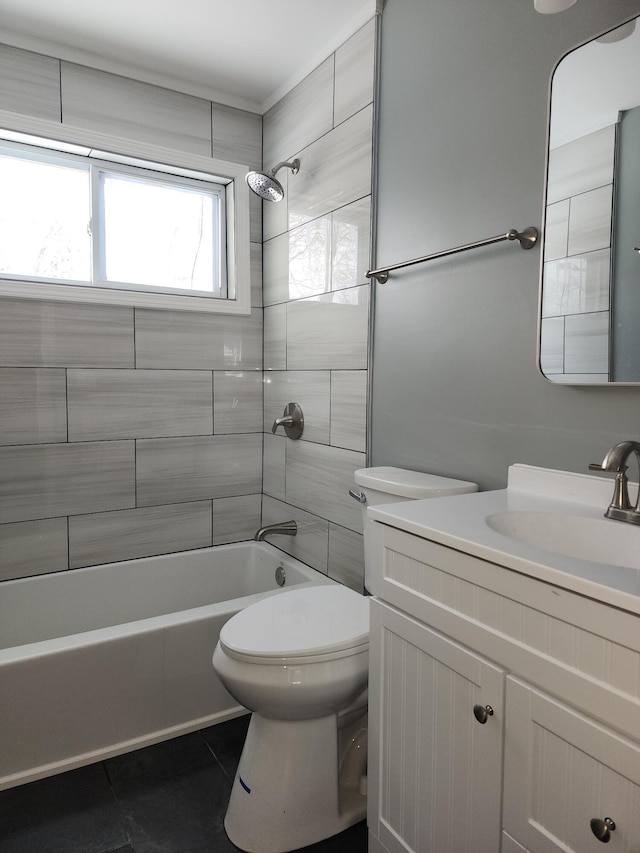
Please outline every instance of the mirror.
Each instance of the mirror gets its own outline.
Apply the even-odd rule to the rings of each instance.
[[[552,81],[540,326],[539,361],[543,374],[551,381],[571,384],[640,383],[640,23],[634,20],[572,51],[557,66]]]

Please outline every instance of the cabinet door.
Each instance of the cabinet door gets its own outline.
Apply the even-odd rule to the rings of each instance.
[[[504,829],[533,853],[549,853],[561,850],[565,853],[596,853],[604,848],[616,853],[638,853],[640,849],[640,745],[623,737],[594,720],[510,676],[507,680],[505,750]],[[597,839],[591,828],[591,820],[604,822],[605,818],[613,819],[616,828],[602,840]],[[602,848],[603,841],[611,846]]]
[[[369,750],[369,828],[391,853],[495,853],[500,850],[503,704],[504,672],[461,646],[374,598],[371,603]],[[474,705],[478,714],[488,705],[494,712],[481,724],[474,714]]]

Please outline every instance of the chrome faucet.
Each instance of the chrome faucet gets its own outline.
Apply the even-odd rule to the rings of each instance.
[[[640,475],[640,442],[634,441],[625,441],[617,444],[609,450],[601,464],[593,463],[589,465],[589,470],[602,470],[615,473],[616,477],[613,498],[605,513],[605,517],[636,524],[640,524],[640,486],[635,507],[631,504],[628,493],[627,462],[630,455],[634,452]]]
[[[292,520],[286,522],[273,524],[262,527],[257,531],[254,537],[254,541],[264,541],[268,535],[279,534],[294,536],[297,534],[297,526],[296,521]]]

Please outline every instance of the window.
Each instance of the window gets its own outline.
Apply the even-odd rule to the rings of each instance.
[[[181,171],[165,165],[106,154],[107,159],[79,146],[72,152],[12,142],[0,142],[0,294],[30,296],[202,310],[228,310],[248,314],[248,250],[248,225],[246,229],[246,251],[240,251],[238,229],[238,175],[219,177],[187,169]]]

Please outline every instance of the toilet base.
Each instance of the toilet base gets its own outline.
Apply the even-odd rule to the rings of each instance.
[[[254,712],[250,724],[234,783],[224,823],[228,838],[239,848],[250,853],[284,853],[315,843],[338,833],[364,818],[366,814],[366,797],[361,777],[366,771],[366,731],[359,727],[358,720],[367,718],[362,712],[348,723],[353,732],[352,747],[362,746],[360,766],[352,748],[343,758],[342,780],[338,779],[339,753],[338,717],[334,715],[315,720],[289,721],[267,719]],[[340,734],[344,744],[344,732]]]

